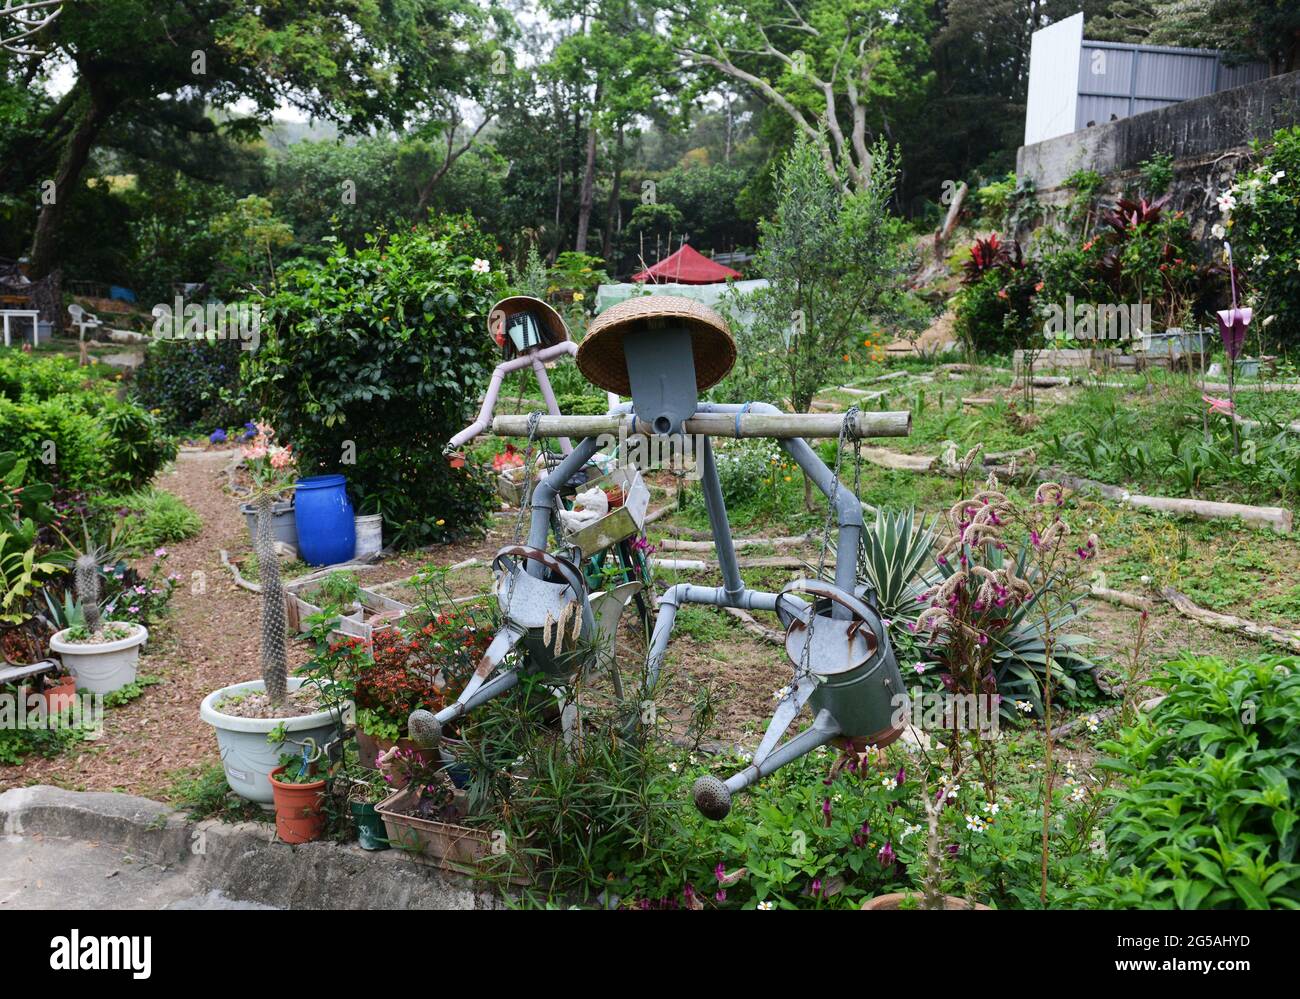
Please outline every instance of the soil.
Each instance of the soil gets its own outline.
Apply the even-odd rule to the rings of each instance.
[[[128,623],[119,623],[111,622],[104,625],[94,633],[82,638],[75,638],[66,634],[61,640],[68,644],[79,645],[98,645],[109,644],[138,634],[136,625]]]
[[[287,718],[316,713],[325,710],[326,706],[322,701],[319,690],[314,687],[305,687],[287,694],[286,703],[277,707],[271,704],[269,696],[264,692],[258,691],[226,698],[216,703],[213,708],[220,713],[234,717],[268,719]]]

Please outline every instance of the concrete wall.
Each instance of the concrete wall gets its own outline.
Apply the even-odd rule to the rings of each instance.
[[[1250,140],[1267,138],[1280,128],[1300,124],[1300,71],[1246,85],[1019,148],[1017,156],[1017,175],[1034,180],[1040,201],[1047,207],[1064,204],[1071,194],[1061,186],[1073,172],[1091,168],[1108,179],[1104,195],[1113,201],[1136,182],[1139,165],[1159,152],[1174,155],[1174,207],[1188,212],[1197,238],[1205,238],[1209,226],[1219,218],[1214,198],[1230,184],[1234,173],[1246,160]]]

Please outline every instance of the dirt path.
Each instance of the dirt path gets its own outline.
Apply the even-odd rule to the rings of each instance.
[[[176,782],[220,761],[213,731],[199,719],[198,705],[209,692],[231,683],[259,676],[259,596],[235,585],[228,569],[221,565],[219,551],[224,548],[234,557],[252,547],[236,500],[222,490],[229,451],[184,452],[153,484],[178,496],[201,516],[204,527],[196,537],[169,547],[169,569],[181,576],[166,620],[152,631],[138,674],[162,680],[133,702],[106,712],[102,736],[52,758],[30,757],[18,767],[0,767],[0,789],[33,784],[50,784],[76,790],[118,790],[163,800],[174,799]],[[496,551],[499,539],[386,562],[363,576],[368,583],[407,576],[431,558],[440,561]],[[305,643],[290,643],[290,667],[303,663],[309,651]]]

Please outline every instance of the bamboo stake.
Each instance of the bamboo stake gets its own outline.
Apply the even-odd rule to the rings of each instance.
[[[844,413],[819,414],[697,413],[684,424],[684,433],[733,438],[837,438],[844,423]],[[619,435],[649,434],[651,428],[629,415],[601,416],[544,415],[538,418],[537,433],[542,436],[590,437],[604,434]],[[858,411],[847,430],[849,438],[909,436],[911,428],[911,414],[907,411]],[[529,416],[498,415],[493,421],[492,434],[505,437],[527,437],[529,432]]]

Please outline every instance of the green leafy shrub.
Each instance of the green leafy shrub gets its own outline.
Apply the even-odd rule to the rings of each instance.
[[[1225,236],[1233,245],[1236,264],[1245,271],[1250,290],[1249,300],[1257,311],[1251,331],[1270,345],[1293,350],[1300,342],[1300,224],[1296,207],[1300,200],[1300,125],[1274,134],[1269,152],[1256,168],[1237,180],[1220,200],[1224,221],[1214,229],[1215,236]],[[1264,325],[1270,315],[1276,317]]]
[[[956,297],[954,330],[960,342],[970,350],[980,354],[1008,355],[1016,349],[1028,346],[1035,331],[1041,327],[1042,321],[1036,310],[1036,280],[1032,271],[1023,265],[1005,264],[986,269],[970,283],[964,286]]]
[[[146,352],[144,362],[136,371],[133,383],[133,396],[146,410],[155,411],[168,431],[202,431],[206,434],[217,427],[230,427],[246,420],[247,405],[240,392],[239,374],[241,349],[239,340],[162,340],[154,343]]]
[[[263,347],[245,359],[246,384],[284,440],[292,443],[303,475],[337,472],[346,475],[355,500],[382,509],[397,545],[414,546],[475,530],[492,501],[490,486],[469,468],[452,469],[440,453],[447,440],[469,421],[468,413],[493,365],[492,341],[485,331],[486,313],[504,285],[499,271],[480,272],[473,262],[492,258],[492,244],[465,218],[447,218],[432,227],[397,234],[352,252],[336,244],[324,264],[300,260],[282,269],[279,290],[264,300]]]
[[[172,493],[155,489],[144,489],[137,492],[108,498],[98,501],[98,505],[122,517],[118,535],[118,545],[126,554],[141,555],[168,544],[178,542],[194,536],[201,530],[202,522],[198,514]]]
[[[1111,755],[1099,765],[1119,775],[1125,784],[1108,792],[1115,804],[1104,826],[1107,863],[1078,894],[1090,904],[1114,908],[1300,908],[1300,865],[1295,861],[1300,834],[1296,801],[1300,790],[1300,744],[1294,736],[1300,724],[1300,658],[1279,656],[1234,663],[1211,657],[1188,657],[1172,662],[1151,683],[1168,693],[1162,705],[1098,747]]]
[[[64,358],[15,354],[0,360],[0,440],[35,466],[39,462],[50,470],[47,479],[62,489],[131,490],[147,482],[176,452],[176,444],[165,436],[162,424],[150,413],[136,405],[118,400],[110,382]]]

